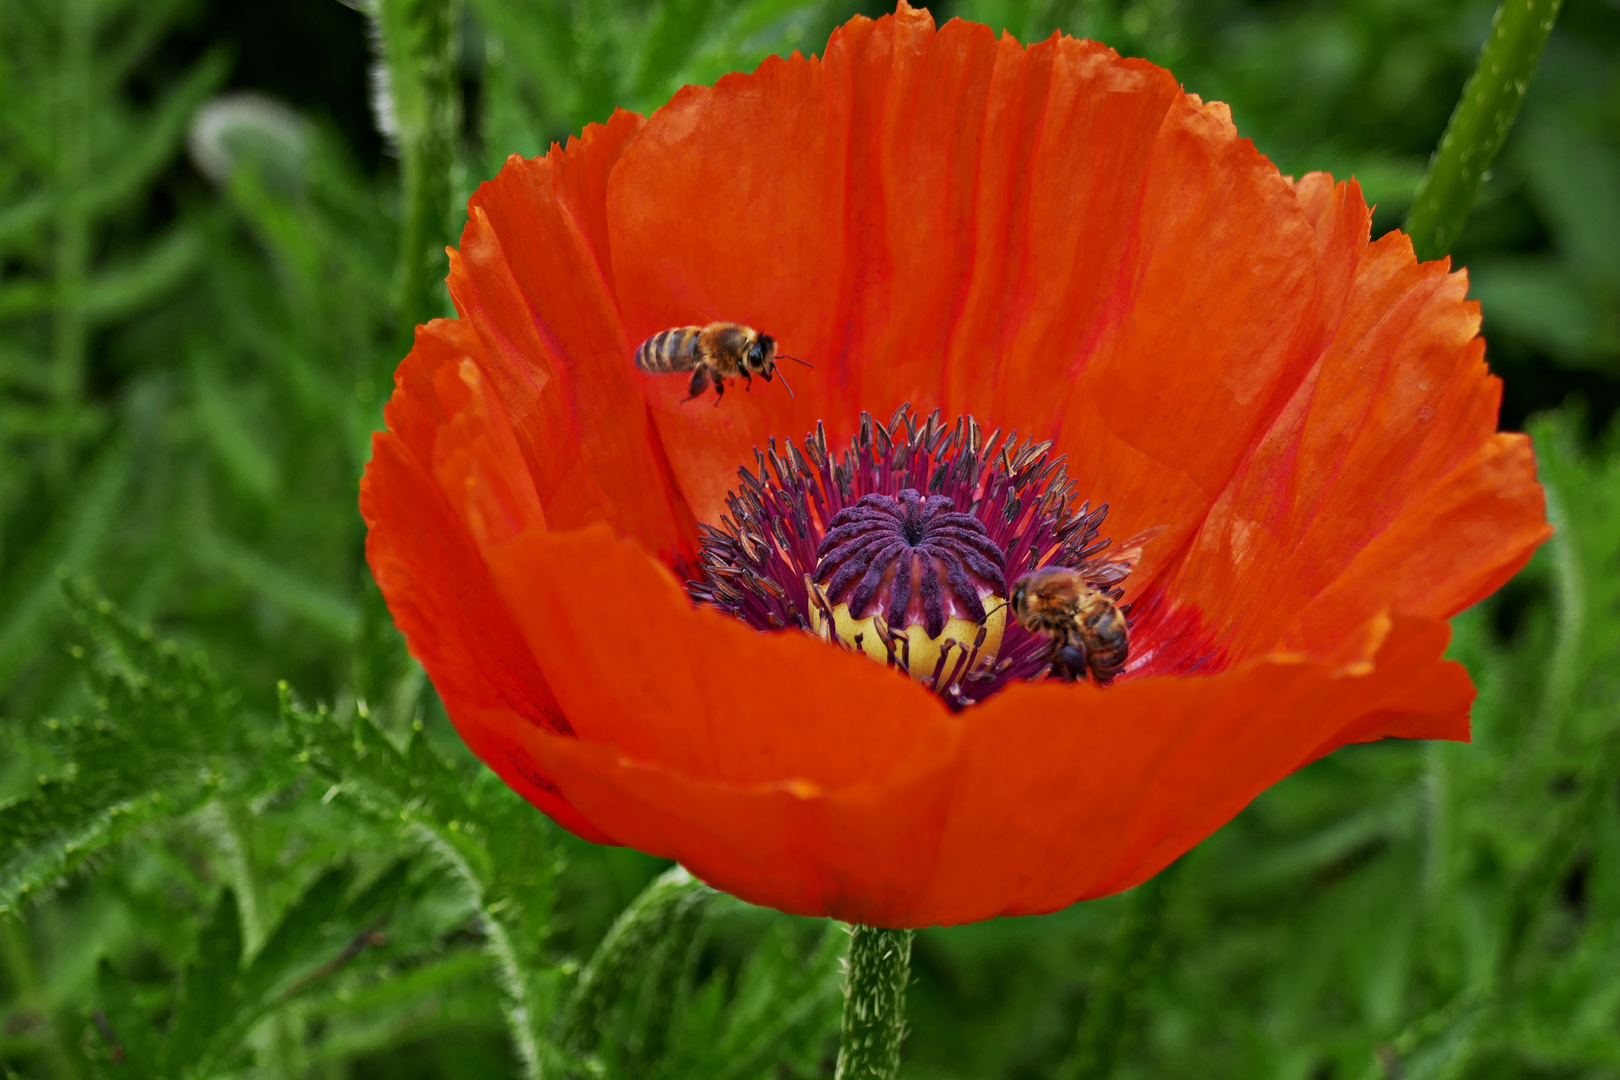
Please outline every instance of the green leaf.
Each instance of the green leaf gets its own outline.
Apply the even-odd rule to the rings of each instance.
[[[197,1065],[208,1060],[210,1051],[235,1019],[242,1006],[243,988],[239,979],[242,957],[242,935],[241,916],[234,891],[223,889],[199,937],[196,956],[183,972],[179,996],[161,1056],[165,1075],[179,1076],[194,1073]]]
[[[581,974],[563,1012],[560,1041],[565,1048],[582,1053],[596,1050],[603,1041],[611,1038],[621,1045],[627,1061],[644,1063],[659,1056],[671,1021],[674,984],[684,969],[690,944],[714,891],[691,876],[684,868],[676,866],[652,882],[619,916]],[[610,1014],[616,1006],[627,1001],[635,1003],[630,1015],[615,1025]]]
[[[193,228],[183,225],[174,228],[133,259],[104,267],[87,283],[83,303],[84,317],[97,324],[121,320],[151,305],[157,299],[168,293],[197,268],[203,255],[203,237]]]
[[[0,210],[0,245],[4,245],[14,237],[34,230],[49,222],[58,204],[58,194],[49,190],[37,192]],[[0,311],[6,310],[4,304],[0,304]]]
[[[68,876],[95,855],[157,817],[187,813],[214,796],[228,771],[240,775],[241,731],[234,721],[233,700],[219,688],[201,660],[130,625],[110,603],[86,586],[67,581],[70,607],[85,629],[90,647],[76,649],[97,713],[91,720],[48,721],[43,737],[62,764],[61,776],[41,778],[36,789],[0,807],[0,913],[9,910]]]
[[[466,887],[480,914],[485,944],[498,965],[509,1029],[526,1075],[537,1078],[560,1054],[542,1034],[550,1019],[549,990],[558,968],[544,957],[558,856],[550,829],[543,818],[491,775],[481,772],[471,781],[440,757],[417,730],[402,753],[366,715],[355,715],[347,731],[323,711],[310,712],[298,706],[283,684],[282,713],[288,740],[299,760],[332,786],[328,795],[377,821],[392,824],[442,859]]]
[[[97,1007],[92,1018],[110,1063],[125,1074],[143,1078],[161,1076],[161,1051],[157,1033],[150,1018],[137,1002],[136,991],[128,979],[107,960],[102,958],[97,965]]]
[[[200,562],[227,573],[244,587],[262,595],[271,602],[297,616],[339,643],[354,642],[359,630],[360,614],[355,602],[324,584],[275,562],[225,536],[210,530],[202,530],[194,537],[195,551]]]
[[[1480,302],[1487,320],[1487,333],[1505,330],[1537,346],[1566,365],[1587,367],[1601,362],[1595,354],[1599,344],[1599,319],[1583,292],[1582,284],[1563,261],[1543,258],[1506,258],[1478,259],[1469,265],[1470,296]]]
[[[81,212],[98,217],[128,200],[135,192],[149,183],[172,159],[197,108],[223,83],[230,69],[229,57],[221,50],[213,50],[196,63],[164,97],[144,124],[129,126],[129,136],[101,149],[107,159],[90,184],[81,190],[66,192],[60,196],[69,212]]]
[[[0,685],[9,685],[18,674],[47,645],[53,620],[60,618],[62,591],[52,572],[60,567],[79,574],[96,559],[116,532],[117,515],[131,485],[132,457],[127,446],[115,440],[81,471],[71,498],[58,503],[38,543],[14,555],[21,564],[0,593]]]
[[[637,99],[649,99],[660,91],[692,53],[704,34],[715,9],[714,0],[671,0],[659,6],[643,45],[639,70],[634,80],[633,93]]]
[[[101,788],[46,779],[33,794],[18,797],[0,807],[0,915],[15,911],[74,874],[97,854],[118,843],[154,818],[170,813],[173,803],[151,793],[137,793],[121,798]]]
[[[49,309],[55,298],[54,292],[48,283],[40,281],[20,281],[0,287],[0,321],[35,314]]]
[[[285,989],[292,978],[317,961],[327,938],[327,924],[338,916],[355,876],[349,867],[334,867],[321,874],[286,912],[249,966],[243,977],[244,995],[263,1008],[272,997]]]
[[[222,362],[209,353],[193,365],[196,420],[200,429],[213,446],[226,470],[237,481],[237,486],[259,500],[267,501],[280,490],[279,463],[273,452],[261,443],[254,417],[245,409],[239,396],[226,387],[219,373]]]
[[[828,922],[808,956],[790,944],[794,936],[785,922],[779,922],[751,953],[738,979],[737,991],[718,1018],[719,1038],[697,1041],[683,1032],[676,1036],[685,1068],[679,1074],[707,1080],[734,1080],[761,1075],[772,1069],[804,1076],[820,1075],[822,1059],[836,1033],[843,999],[843,966],[848,944],[848,935],[841,925]],[[702,1028],[695,1008],[682,1019],[699,1032]]]
[[[320,874],[287,909],[261,949],[244,967],[241,914],[233,890],[222,890],[211,915],[199,933],[195,959],[185,968],[160,1054],[158,1074],[168,1077],[201,1077],[215,1074],[240,1051],[255,1026],[342,969],[372,943],[404,895],[410,864],[400,860],[352,899],[347,899],[355,876],[347,867],[334,867]],[[109,967],[103,979],[103,997],[109,1016],[118,1011],[120,1019],[113,1027],[121,1041],[147,1037],[152,1026],[127,1004],[134,998]]]
[[[1522,131],[1516,162],[1528,175],[1535,200],[1555,231],[1558,247],[1574,268],[1599,276],[1612,287],[1620,284],[1620,153],[1594,132],[1588,132],[1572,118],[1558,113],[1544,112],[1528,117]]]

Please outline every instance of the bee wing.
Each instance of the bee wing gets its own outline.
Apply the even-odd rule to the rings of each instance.
[[[1139,561],[1145,546],[1166,531],[1167,525],[1158,525],[1138,533],[1123,542],[1118,549],[1105,555],[1110,562],[1124,564],[1129,570],[1133,570]]]

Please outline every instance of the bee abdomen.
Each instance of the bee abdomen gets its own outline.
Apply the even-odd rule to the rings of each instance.
[[[650,374],[666,374],[691,370],[702,327],[688,326],[664,330],[645,340],[636,351],[635,362],[637,368]]]

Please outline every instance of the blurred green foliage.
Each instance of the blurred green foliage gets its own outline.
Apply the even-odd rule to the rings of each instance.
[[[676,89],[796,48],[814,52],[857,5],[819,0],[465,0],[417,54],[441,67],[377,67],[393,94],[366,101],[365,56],[388,28],[330,0],[265,6],[211,0],[0,0],[0,985],[0,1064],[21,1076],[77,1080],[95,1075],[783,1077],[829,1074],[837,1021],[840,930],[739,905],[633,852],[594,848],[560,833],[469,759],[391,626],[365,569],[354,489],[400,353],[399,325],[444,302],[399,255],[403,219],[424,212],[411,252],[459,226],[400,180],[430,135],[458,199],[514,152],[530,154],[623,106],[648,111]],[[1561,534],[1505,592],[1458,620],[1455,650],[1481,687],[1473,746],[1390,743],[1342,750],[1285,782],[1149,887],[1057,914],[919,934],[906,1077],[1595,1077],[1620,1075],[1620,692],[1620,436],[1608,434],[1620,385],[1620,9],[1606,0],[1569,0],[1514,133],[1455,249],[1485,306],[1492,364],[1507,378],[1506,424],[1530,423]],[[964,0],[935,8],[1037,39],[1061,27],[1169,65],[1192,91],[1230,102],[1240,129],[1290,173],[1322,168],[1361,179],[1384,230],[1399,223],[1489,25],[1487,0]],[[460,95],[453,113],[411,114],[406,80],[433,78]]]

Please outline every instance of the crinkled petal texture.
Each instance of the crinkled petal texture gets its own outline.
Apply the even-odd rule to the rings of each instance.
[[[1313,174],[1294,184],[1235,133],[1226,109],[1183,93],[1165,70],[1060,36],[1028,48],[962,21],[941,28],[904,4],[894,17],[850,22],[819,59],[770,59],[756,72],[685,90],[648,120],[623,112],[540,160],[513,160],[475,195],[449,284],[461,318],[424,326],[402,367],[361,491],[372,566],[393,613],[467,743],[514,788],[572,831],[676,859],[720,889],[783,910],[899,927],[1051,910],[1138,884],[1220,826],[1268,785],[1341,744],[1390,736],[1466,739],[1472,687],[1460,667],[1443,659],[1449,617],[1506,581],[1549,533],[1528,441],[1494,431],[1499,399],[1462,274],[1417,261],[1402,234],[1369,243],[1369,212],[1356,185]],[[766,635],[688,602],[679,581],[753,445],[826,427],[844,440],[863,408],[885,418],[902,402],[1054,439],[1089,497],[1110,502],[1114,536],[1164,525],[1129,585],[1137,616],[1132,667],[1114,686],[1022,684],[955,715],[909,680],[795,632]],[[719,408],[683,403],[684,379],[641,375],[630,362],[636,344],[659,329],[717,319],[755,325],[817,367],[794,370],[796,400],[771,383],[733,389]]]

